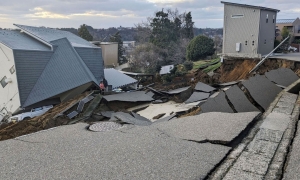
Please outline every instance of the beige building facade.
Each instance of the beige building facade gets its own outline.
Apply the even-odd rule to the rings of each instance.
[[[287,27],[288,30],[292,36],[292,38],[300,39],[300,19],[298,18],[295,19],[278,19],[276,22],[276,39],[280,41],[282,40],[281,32],[284,27]]]
[[[114,42],[107,42],[93,41],[92,43],[100,47],[101,47],[102,51],[102,55],[104,63],[105,68],[113,68],[119,66],[118,61],[118,43]]]

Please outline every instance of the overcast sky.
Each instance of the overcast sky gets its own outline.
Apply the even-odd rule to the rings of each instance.
[[[220,3],[220,0],[0,0],[0,27],[5,28],[14,28],[13,23],[25,25],[53,27],[53,28],[70,27],[78,28],[82,24],[92,25],[95,28],[103,28],[123,26],[124,27],[132,27],[139,22],[146,21],[147,17],[153,17],[155,12],[165,8],[177,9],[181,12],[192,12],[192,17],[196,27],[201,28],[209,27],[214,28],[218,28],[223,26],[223,4]],[[291,18],[295,18],[300,16],[300,7],[299,0],[231,0],[230,2],[260,6],[278,9],[280,10],[278,17],[282,19]]]

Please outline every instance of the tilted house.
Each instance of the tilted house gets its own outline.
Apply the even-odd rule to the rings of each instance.
[[[49,28],[35,27],[20,25],[14,25],[22,30],[0,30],[0,79],[1,83],[0,90],[0,112],[5,114],[12,113],[16,113],[22,109],[29,109],[33,107],[38,107],[44,105],[56,104],[69,99],[79,94],[93,86],[97,86],[104,76],[102,53],[100,48],[69,32]]]
[[[224,16],[223,39],[223,51],[222,53],[225,58],[226,56],[233,57],[239,57],[260,58],[265,55],[269,54],[274,48],[275,33],[276,27],[276,18],[278,10],[265,7],[256,6],[226,2],[221,1],[224,5]]]

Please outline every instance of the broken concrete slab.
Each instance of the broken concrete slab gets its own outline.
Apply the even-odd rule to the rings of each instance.
[[[131,108],[126,109],[127,111],[132,112],[136,112],[144,109],[148,107],[150,107],[148,106],[152,103],[147,103],[143,104],[140,105],[136,106],[135,106]]]
[[[149,87],[147,87],[148,89],[158,94],[163,95],[163,93],[153,88]]]
[[[116,112],[113,111],[104,111],[100,113],[102,114],[101,115],[107,118],[111,118],[112,114]]]
[[[159,119],[164,116],[166,115],[166,113],[163,113],[159,114],[153,117],[152,119]]]
[[[199,92],[195,92],[190,96],[191,97],[184,102],[186,103],[190,103],[203,100],[207,99],[209,97],[210,93]]]
[[[85,120],[86,120],[91,117],[93,113],[98,106],[101,102],[103,97],[101,94],[99,94],[94,98],[93,99],[83,113],[83,116],[75,119],[74,120],[69,122],[68,124],[73,124],[80,121]]]
[[[201,82],[198,82],[196,85],[195,90],[205,92],[210,92],[215,90],[216,89],[208,85]]]
[[[252,97],[265,111],[273,101],[279,92],[281,92],[281,88],[280,88],[270,81],[265,77],[260,75],[255,75],[257,76],[252,77],[248,80],[242,82],[242,83],[246,88],[249,92]]]
[[[232,82],[223,83],[215,85],[216,86],[221,87],[232,86],[238,84],[236,83],[240,83],[236,81],[230,81]]]
[[[226,99],[225,94],[224,92],[220,92],[215,98],[208,98],[208,99],[205,103],[200,106],[201,107],[201,111],[205,113],[208,112],[223,112],[234,113],[233,109],[231,108]]]
[[[290,85],[294,82],[298,80],[299,78],[291,69],[285,68],[278,68],[280,69],[272,70],[270,71],[265,73],[265,76],[271,81],[282,86],[288,87]]]
[[[185,87],[172,90],[168,91],[162,91],[165,93],[170,94],[168,95],[178,94],[188,90],[190,87],[190,86],[186,87]]]
[[[152,122],[151,121],[147,121],[134,118],[134,117],[122,114],[117,114],[113,116],[115,116],[115,118],[116,118],[120,121],[130,124],[141,126],[147,126],[152,124]]]
[[[175,103],[174,101],[167,101],[169,102],[158,104],[152,104],[147,108],[138,112],[140,115],[150,120],[153,120],[153,117],[158,115],[159,114],[165,113],[167,115],[163,116],[165,117],[169,116],[172,112],[174,113],[187,111],[192,107],[188,105]]]
[[[250,103],[250,102],[247,98],[242,90],[236,85],[234,86],[233,86],[225,92],[229,100],[233,105],[236,111],[239,112],[246,112],[259,111],[254,105]]]
[[[216,92],[212,93],[213,94],[209,97],[212,98],[213,98],[217,96],[220,92]]]
[[[151,122],[150,120],[136,113],[132,112],[130,113],[132,114],[134,118],[144,121]]]
[[[267,129],[279,131],[285,131],[288,126],[289,123],[291,119],[291,117],[292,116],[281,113],[271,112],[264,120],[260,127],[260,129]]]
[[[88,96],[86,97],[80,101],[77,108],[77,112],[82,112],[83,109],[85,104],[95,98],[93,97],[95,96]]]
[[[231,143],[250,123],[254,121],[256,117],[261,113],[259,112],[234,113],[209,112],[211,113],[203,113],[199,115],[180,118],[165,122],[153,124],[156,128],[170,136],[175,137],[182,139],[195,141],[200,142],[206,142],[204,141],[215,142],[225,144]]]
[[[121,115],[127,117],[134,117],[128,113],[120,112],[115,112],[111,114],[111,119],[110,117],[109,121],[117,121],[119,120],[115,117],[118,115]]]
[[[107,100],[108,102],[115,101],[133,102],[147,102],[155,100],[145,93],[145,91],[136,91],[134,92],[130,92],[122,93],[118,94],[110,95],[103,96],[103,98]]]
[[[154,122],[154,123],[158,123],[168,121],[172,119],[177,115],[175,114],[159,119]]]
[[[36,134],[27,135],[16,140],[15,139],[0,142],[1,156],[1,160],[0,167],[4,173],[0,175],[0,179],[46,179],[80,179],[147,179],[151,180],[160,179],[203,179],[226,155],[230,149],[229,147],[207,143],[201,144],[187,141],[167,136],[149,126],[131,128],[130,133],[122,132],[124,128],[118,130],[99,133],[94,133],[86,130],[86,124],[79,123],[71,126],[63,126]]]
[[[71,119],[78,115],[79,113],[77,111],[73,111],[67,115],[69,119]]]
[[[148,91],[147,93],[146,91],[146,95],[150,96],[152,99],[155,94],[151,91]]]

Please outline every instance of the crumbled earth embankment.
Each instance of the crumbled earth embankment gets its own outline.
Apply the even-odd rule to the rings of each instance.
[[[55,106],[46,113],[44,115],[30,119],[21,121],[16,123],[12,122],[7,124],[2,124],[0,127],[0,140],[4,140],[14,138],[19,136],[28,134],[58,126],[65,125],[70,121],[70,119],[59,117],[54,119],[53,117],[57,115],[71,104],[73,104],[77,102],[88,94],[87,92],[86,92],[68,101]]]

